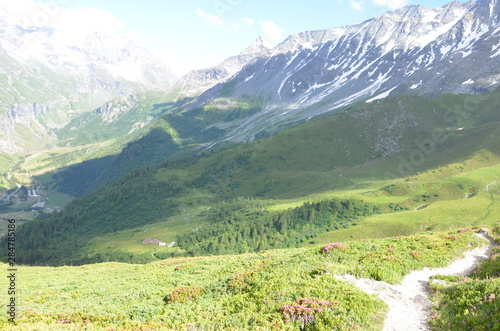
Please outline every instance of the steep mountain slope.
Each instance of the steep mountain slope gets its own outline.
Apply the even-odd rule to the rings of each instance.
[[[118,132],[131,125],[130,120],[138,120],[129,132],[127,138],[137,137],[137,139],[128,142],[125,146],[114,143],[114,147],[122,147],[120,152],[100,158],[94,158],[58,171],[53,184],[62,192],[75,196],[81,196],[101,186],[108,184],[131,170],[144,166],[152,166],[170,158],[178,158],[192,153],[211,148],[216,140],[220,140],[226,131],[214,125],[220,122],[230,124],[232,121],[247,117],[262,110],[264,100],[244,95],[237,103],[229,103],[222,100],[215,100],[188,111],[178,112],[179,108],[193,99],[185,98],[176,102],[168,102],[152,104],[151,99],[147,98],[137,104],[135,111],[124,114],[116,121],[102,123],[101,117],[94,114],[78,117],[73,121],[62,131],[67,135],[63,137],[69,141],[76,138],[82,141],[88,141],[97,137],[109,137],[114,131]],[[113,116],[114,111],[102,106],[99,110],[103,116]],[[75,134],[74,127],[81,127],[86,130]],[[133,103],[130,98],[126,98],[125,104]],[[120,100],[112,107],[119,108]],[[138,128],[144,124],[145,128]]]
[[[49,25],[36,25],[13,13],[7,8],[2,8],[0,16],[0,78],[2,82],[2,88],[0,92],[0,128],[2,132],[0,147],[3,153],[16,154],[32,153],[52,146],[57,143],[57,132],[79,114],[92,111],[109,100],[119,96],[133,95],[139,91],[165,89],[174,84],[175,76],[161,60],[122,37],[95,32],[80,37],[68,38],[64,31]]]
[[[311,31],[292,36],[272,50],[270,57],[257,59],[246,66],[223,86],[216,86],[199,97],[199,104],[218,98],[234,101],[244,95],[261,96],[267,101],[263,111],[243,120],[232,123],[232,130],[225,138],[234,141],[250,141],[262,130],[275,131],[278,126],[298,120],[306,120],[321,113],[346,106],[356,101],[372,98],[383,92],[382,96],[389,94],[404,94],[435,95],[443,93],[475,93],[494,89],[500,85],[500,54],[498,48],[500,37],[500,4],[495,0],[479,0],[466,3],[453,2],[441,8],[431,9],[420,6],[409,6],[357,24],[323,31]]]
[[[29,223],[20,230],[20,257],[31,263],[62,263],[61,252],[67,253],[66,262],[76,258],[81,264],[88,260],[83,250],[98,236],[128,230],[162,221],[171,216],[182,217],[182,207],[212,206],[216,202],[248,197],[262,199],[293,198],[351,185],[359,180],[400,178],[463,159],[481,150],[488,151],[481,160],[489,164],[496,162],[499,151],[498,75],[499,4],[496,0],[462,3],[455,2],[438,9],[411,6],[356,25],[323,31],[307,32],[291,37],[268,53],[260,40],[248,52],[256,55],[235,75],[226,82],[232,68],[219,76],[201,72],[201,81],[210,85],[222,81],[197,97],[163,102],[137,101],[146,94],[123,92],[139,83],[116,84],[118,98],[100,104],[92,114],[79,114],[67,119],[68,124],[61,130],[54,119],[52,134],[56,132],[71,145],[72,131],[83,128],[107,140],[113,132],[126,128],[138,139],[126,145],[120,154],[79,164],[57,175],[59,189],[74,195],[83,195],[92,190],[97,190],[71,203],[64,212],[48,216],[47,220]],[[268,138],[224,150],[230,143],[266,137],[300,121],[307,123]],[[202,147],[206,152],[180,160],[183,151],[193,151]],[[220,67],[242,66],[246,60],[235,58]],[[488,90],[496,91],[470,95],[442,95],[443,92],[484,92]],[[81,143],[92,143],[94,139],[85,140],[86,131],[77,137]],[[132,172],[120,179],[127,172],[143,166],[150,166]],[[143,122],[149,129],[138,133]],[[174,156],[178,158],[152,167]],[[105,84],[102,94],[110,93]],[[40,113],[49,112],[42,106]]]
[[[185,144],[211,146],[215,143],[225,141],[236,142],[265,137],[329,111],[340,111],[354,102],[361,100],[371,101],[393,94],[429,95],[434,96],[444,93],[470,93],[483,92],[498,86],[499,66],[496,45],[499,41],[498,10],[497,1],[481,1],[464,3],[454,2],[440,8],[430,9],[420,6],[409,6],[354,25],[322,31],[311,31],[292,36],[270,51],[261,37],[238,56],[230,58],[217,67],[193,72],[180,79],[173,91],[176,104],[166,104],[161,122],[167,133],[164,140],[150,139],[151,143],[159,143],[156,148],[167,153],[154,153],[156,160],[177,154],[177,147],[167,151],[161,144],[170,144],[169,134],[179,146]],[[131,156],[125,153],[114,167],[102,167],[103,173],[89,187],[96,187],[118,172],[110,169],[131,168],[125,165]],[[138,165],[150,164],[137,148],[131,148],[137,150],[130,163]],[[182,98],[183,93],[196,93],[212,85],[214,86],[196,98]],[[103,114],[108,114],[106,105]]]
[[[269,135],[328,111],[341,109],[356,101],[398,94],[476,93],[494,89],[498,84],[498,56],[499,29],[497,0],[464,3],[454,2],[441,8],[429,9],[422,6],[409,6],[357,24],[323,31],[311,31],[292,36],[273,49],[261,38],[237,56],[229,58],[217,67],[192,72],[179,80],[172,91],[155,102],[135,102],[144,98],[134,91],[156,87],[164,88],[172,82],[165,70],[149,66],[153,59],[127,44],[101,35],[89,36],[83,45],[67,47],[54,40],[41,45],[37,40],[58,34],[50,29],[6,25],[10,33],[5,32],[6,56],[13,52],[27,52],[27,43],[31,42],[29,49],[42,49],[47,56],[32,55],[36,61],[41,61],[44,72],[36,76],[40,81],[26,92],[39,102],[9,100],[7,106],[9,110],[3,118],[5,152],[37,151],[45,145],[56,145],[62,137],[64,146],[97,140],[119,134],[129,139],[140,137],[125,134],[153,124],[162,111],[169,114],[167,134],[184,135],[183,141],[190,140],[189,133],[217,132],[194,141],[207,146],[223,141],[246,141]],[[73,76],[60,77],[60,69],[76,72],[82,63],[94,63],[85,67],[82,80],[75,81]],[[48,79],[65,83],[40,96],[40,89]],[[14,47],[8,36],[16,34],[28,40]],[[95,116],[81,111],[95,108]],[[212,87],[195,99],[190,96]],[[24,84],[31,81],[31,74],[20,81]],[[62,85],[73,90],[58,92]],[[153,116],[148,116],[146,107],[151,110]],[[124,65],[133,69],[123,72]],[[137,82],[124,82],[125,77]],[[118,121],[127,112],[127,119]],[[88,132],[97,133],[93,138]]]

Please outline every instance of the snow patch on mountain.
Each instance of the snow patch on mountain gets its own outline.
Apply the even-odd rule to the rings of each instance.
[[[385,92],[382,93],[372,98],[365,101],[366,103],[370,103],[374,101],[384,99],[388,97],[392,91],[394,91],[397,87],[398,86],[394,87]]]

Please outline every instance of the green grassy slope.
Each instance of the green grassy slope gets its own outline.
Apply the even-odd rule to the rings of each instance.
[[[481,96],[456,96],[449,101],[449,96],[437,99],[429,99],[418,97],[392,98],[372,104],[359,104],[339,115],[314,120],[266,139],[261,140],[205,158],[192,168],[203,173],[203,177],[211,179],[224,194],[248,196],[253,195],[275,198],[297,196],[351,185],[353,181],[395,177],[400,178],[456,161],[481,149],[486,149],[496,154],[500,153],[499,136],[499,92]],[[472,108],[467,115],[461,115],[463,108]]]
[[[229,330],[295,330],[303,326],[308,330],[340,329],[381,330],[387,308],[380,300],[363,292],[350,283],[337,280],[334,275],[347,274],[395,283],[411,270],[445,265],[465,250],[485,243],[472,232],[452,233],[428,233],[415,236],[377,240],[349,241],[325,252],[323,247],[265,251],[257,254],[168,259],[144,265],[113,263],[94,264],[76,267],[34,267],[18,266],[16,325],[10,324],[5,313],[0,316],[0,327],[4,330],[98,330],[112,329],[129,330],[145,329],[166,330],[220,329]],[[9,301],[5,290],[0,295],[2,302]],[[3,277],[0,284],[6,289],[7,278]],[[300,308],[310,309],[309,313],[299,314]],[[283,313],[283,307],[289,307],[289,317]]]
[[[115,149],[104,149],[108,151],[105,157],[89,159],[85,163],[76,164],[61,170],[55,178],[54,186],[62,192],[76,196],[81,196],[109,183],[130,171],[145,166],[152,166],[170,158],[179,158],[197,151],[218,139],[224,134],[225,130],[217,127],[212,124],[229,122],[233,120],[246,117],[261,110],[263,106],[263,100],[244,96],[237,102],[230,102],[222,97],[200,107],[196,107],[188,111],[182,111],[182,106],[192,101],[188,98],[181,100],[154,104],[150,99],[146,99],[147,103],[139,103],[135,110],[120,117],[118,121],[107,124],[97,123],[94,115],[92,121],[81,117],[78,121],[84,123],[88,128],[83,135],[77,135],[75,139],[79,141],[87,142],[85,135],[93,137],[107,137],[113,132],[123,132],[124,128],[129,128],[132,123],[137,123],[137,118],[142,118],[147,115],[148,119],[143,118],[151,125],[135,130],[132,137],[126,137],[129,142],[125,145],[115,139],[119,146],[114,145]],[[166,100],[174,98],[171,92],[166,96]],[[116,153],[116,146],[122,149]],[[67,137],[72,137],[70,131]]]
[[[489,154],[478,153],[470,159],[460,163],[452,164],[410,177],[405,180],[377,192],[364,192],[360,196],[373,196],[376,200],[388,198],[394,199],[400,197],[405,201],[397,200],[400,204],[409,206],[411,210],[393,214],[369,216],[358,222],[356,227],[325,233],[313,239],[312,243],[323,243],[354,238],[381,238],[393,235],[404,235],[426,230],[445,230],[458,227],[477,226],[490,226],[499,219],[500,211],[499,199],[500,195],[500,171],[499,158]],[[470,198],[464,198],[468,193]]]
[[[19,236],[23,236],[19,254],[31,263],[91,262],[111,258],[147,261],[155,257],[143,253],[140,257],[121,250],[128,244],[109,244],[104,251],[97,251],[95,245],[102,249],[107,238],[124,238],[120,231],[132,231],[130,247],[137,247],[142,235],[149,225],[168,229],[180,236],[193,231],[210,231],[203,213],[193,213],[188,226],[178,223],[170,228],[169,221],[184,214],[237,200],[259,200],[267,210],[301,206],[305,202],[336,197],[344,199],[348,196],[373,203],[398,204],[410,209],[427,205],[425,209],[378,216],[359,221],[360,225],[335,233],[345,233],[345,238],[354,238],[370,234],[375,237],[419,231],[428,228],[445,228],[472,222],[476,224],[491,222],[497,209],[496,190],[485,191],[486,181],[494,182],[498,175],[499,147],[499,92],[475,96],[445,96],[435,99],[416,97],[395,97],[369,104],[357,104],[344,113],[311,121],[271,137],[247,144],[162,163],[156,167],[133,172],[112,184],[72,203],[63,213],[29,223],[19,230]],[[138,147],[138,155],[146,156],[151,146]],[[165,230],[163,236],[169,241],[174,236]],[[395,188],[380,189],[395,183]],[[259,250],[259,246],[250,247],[250,251]],[[43,235],[33,237],[34,230]],[[466,219],[471,214],[479,219]],[[170,251],[166,250],[159,255],[165,256]],[[164,133],[168,130],[157,128]]]
[[[163,107],[158,107],[158,103],[170,100],[173,96],[163,92],[143,92],[137,95],[120,97],[106,103],[102,108],[103,113],[90,111],[78,114],[71,108],[88,109],[96,102],[91,102],[92,98],[88,97],[89,104],[70,104],[56,107],[56,114],[48,112],[38,119],[51,127],[49,136],[39,124],[32,124],[35,128],[40,127],[41,133],[34,134],[32,129],[26,128],[19,124],[18,133],[24,140],[26,145],[35,144],[31,154],[2,155],[0,162],[0,173],[11,173],[10,180],[2,180],[8,188],[15,187],[15,182],[32,186],[32,179],[25,175],[28,173],[35,176],[45,174],[55,170],[85,161],[118,154],[128,142],[139,139],[155,121],[157,117],[167,110]],[[70,122],[66,125],[61,127],[66,121]],[[10,162],[5,162],[8,157]]]

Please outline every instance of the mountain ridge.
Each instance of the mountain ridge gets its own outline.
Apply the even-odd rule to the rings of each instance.
[[[62,105],[51,103],[28,103],[10,109],[7,117],[11,124],[30,118],[30,132],[39,137],[32,146],[23,149],[38,150],[42,141],[49,141],[52,147],[62,141],[66,144],[86,144],[117,137],[124,140],[122,153],[113,156],[115,161],[106,160],[98,179],[108,175],[114,176],[137,166],[153,165],[166,158],[174,157],[179,153],[211,148],[216,145],[260,139],[324,114],[342,112],[357,102],[372,101],[392,95],[418,95],[435,96],[445,93],[478,93],[494,89],[500,80],[497,63],[500,53],[495,47],[499,40],[498,13],[498,2],[482,0],[468,3],[453,2],[440,8],[428,8],[421,6],[408,6],[353,25],[317,31],[307,31],[289,37],[272,49],[268,50],[268,43],[260,37],[239,54],[212,68],[192,72],[179,81],[172,89],[155,96],[132,92],[125,86],[115,86],[123,89],[119,96],[104,101],[87,113],[79,115],[77,102]],[[84,136],[74,139],[79,127],[85,129]],[[48,117],[49,109],[59,108],[59,112]],[[39,123],[43,119],[48,131],[41,129]],[[6,145],[19,147],[11,138]],[[61,129],[61,119],[68,123]]]
[[[304,32],[290,37],[273,49],[269,57],[257,59],[246,66],[223,86],[214,86],[199,97],[201,104],[221,97],[236,100],[242,95],[261,95],[268,101],[262,112],[235,123],[224,139],[236,141],[250,141],[263,129],[310,118],[325,112],[340,108],[392,89],[391,94],[417,94],[421,95],[445,93],[475,93],[494,89],[499,86],[498,55],[493,49],[499,37],[499,28],[497,19],[488,20],[482,13],[487,10],[496,18],[500,10],[496,1],[483,0],[464,3],[453,2],[440,8],[429,9],[422,6],[409,6],[354,25],[326,30]],[[425,80],[430,82],[422,87]],[[461,56],[460,61],[452,61]],[[481,62],[477,59],[488,59]]]
[[[88,66],[86,75],[93,78],[80,80],[59,74],[60,69],[76,71],[77,64],[65,62],[65,56],[54,55],[61,43],[54,41],[50,47],[40,45],[38,41],[29,41],[35,50],[46,48],[49,55],[41,56],[45,62],[37,75],[30,74],[21,62],[15,64],[16,69],[34,80],[32,85],[53,85],[52,91],[58,91],[59,87],[50,82],[54,76],[66,86],[74,86],[74,91],[51,92],[21,101],[14,100],[10,92],[0,126],[8,133],[0,142],[3,151],[12,154],[28,152],[41,149],[40,140],[50,141],[46,148],[58,144],[57,132],[78,114],[109,106],[109,102],[116,97],[131,95],[152,87],[170,90],[174,101],[186,103],[172,111],[185,112],[207,104],[237,104],[241,97],[248,95],[266,100],[261,112],[230,122],[210,124],[228,132],[220,141],[248,141],[277,131],[326,112],[341,109],[351,103],[375,97],[379,94],[403,94],[476,93],[490,90],[499,86],[500,74],[497,70],[500,52],[494,47],[500,40],[498,26],[499,7],[497,0],[481,0],[461,3],[456,1],[439,8],[427,8],[423,6],[408,6],[356,24],[324,30],[306,31],[288,37],[274,48],[262,37],[258,38],[243,51],[212,68],[192,71],[174,82],[166,69],[157,69],[156,60],[151,60],[128,42],[97,33],[86,37],[82,45],[68,47],[69,51],[101,64]],[[7,23],[3,21],[7,28],[1,36],[5,70],[11,63],[9,54],[23,48],[23,39],[6,41],[6,30],[13,31],[12,35],[22,36],[57,35],[54,29],[18,25],[18,21]],[[16,123],[27,128],[33,136],[44,137],[35,141],[20,137],[20,133],[12,126]],[[132,85],[113,79],[121,74],[135,81]],[[6,81],[8,86],[17,86],[14,74],[7,74]],[[142,57],[146,62],[130,69],[131,58],[135,62]],[[130,110],[121,108],[110,112],[121,114]],[[102,44],[115,45],[109,53]],[[75,91],[85,96],[81,98],[74,95]],[[35,88],[27,86],[33,90],[32,95],[38,95]],[[484,66],[478,62],[482,59],[487,62]],[[69,93],[70,98],[60,96]]]

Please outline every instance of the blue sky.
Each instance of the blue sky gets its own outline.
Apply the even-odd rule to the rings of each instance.
[[[163,56],[178,74],[182,74],[191,69],[216,65],[231,55],[237,54],[260,35],[264,35],[273,45],[282,41],[289,35],[308,30],[324,29],[351,24],[380,15],[387,11],[406,5],[423,5],[427,7],[440,7],[450,0],[311,0],[304,1],[292,0],[154,0],[139,1],[135,0],[35,0],[35,2],[68,8],[82,16],[91,15],[83,20],[90,30],[93,26],[131,37],[140,45]],[[34,0],[22,0],[27,3]]]

